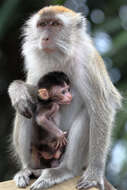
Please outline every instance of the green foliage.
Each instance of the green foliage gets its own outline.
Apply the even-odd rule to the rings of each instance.
[[[2,40],[6,34],[8,30],[9,30],[12,25],[13,24],[15,23],[18,18],[18,12],[20,7],[20,3],[19,0],[7,0],[0,9],[0,19],[1,17],[0,22],[0,40]],[[12,21],[13,19],[13,22]]]
[[[66,0],[53,0],[52,3],[54,5],[63,5],[65,1]]]

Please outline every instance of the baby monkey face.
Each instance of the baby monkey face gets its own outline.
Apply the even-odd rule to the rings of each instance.
[[[64,82],[64,86],[54,86],[51,90],[50,98],[51,97],[53,97],[51,98],[59,103],[57,104],[70,104],[72,100],[72,95],[70,91],[70,86],[65,83]]]

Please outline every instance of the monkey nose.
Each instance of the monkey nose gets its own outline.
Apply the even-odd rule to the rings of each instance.
[[[45,42],[48,42],[50,40],[48,39],[50,38],[47,37],[43,38],[44,43]]]

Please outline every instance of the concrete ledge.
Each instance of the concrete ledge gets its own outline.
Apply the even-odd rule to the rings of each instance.
[[[49,190],[76,190],[76,188],[75,188],[78,178],[77,177],[70,180],[66,181],[61,184],[56,185],[48,189]],[[0,184],[0,190],[19,190],[19,188],[17,188],[14,181],[12,180],[8,181],[2,182]],[[88,190],[100,190],[96,188],[95,188],[91,188]],[[28,189],[30,190],[29,187],[29,186],[23,190],[28,190]],[[33,182],[32,180],[31,183]],[[21,188],[20,190],[22,190]]]

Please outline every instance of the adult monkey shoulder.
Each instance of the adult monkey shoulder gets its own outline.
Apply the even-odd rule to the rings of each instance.
[[[42,75],[50,71],[56,70],[60,70],[66,73],[69,77],[73,86],[76,90],[76,100],[77,96],[81,97],[80,103],[78,106],[74,106],[75,101],[70,104],[73,108],[66,118],[75,114],[75,118],[66,126],[70,131],[68,139],[69,143],[68,143],[64,158],[62,162],[58,168],[45,169],[35,183],[31,187],[32,190],[48,187],[77,175],[81,174],[84,164],[87,168],[77,186],[78,189],[86,189],[93,186],[98,186],[102,190],[104,189],[104,176],[105,164],[109,145],[112,126],[117,109],[121,107],[121,97],[119,93],[113,85],[108,75],[103,62],[93,46],[90,38],[85,31],[86,31],[86,22],[84,17],[80,14],[61,6],[50,6],[44,8],[34,15],[28,20],[24,29],[24,36],[23,53],[26,61],[25,63],[27,71],[27,78],[26,82],[15,82],[10,85],[9,92],[13,105],[18,105],[18,111],[25,115],[24,110],[28,112],[31,110],[28,102],[33,101],[32,91],[32,85],[35,86]],[[18,114],[17,120],[15,124],[14,128],[20,131],[17,136],[14,135],[13,141],[20,159],[23,168],[31,169],[31,154],[29,151],[29,146],[31,139],[25,132],[30,124],[30,120]],[[22,171],[20,173],[16,174],[15,179],[18,186],[26,186],[29,182],[29,175]],[[21,137],[24,133],[24,144],[22,146]],[[23,99],[24,104],[20,106],[21,99]],[[18,89],[15,96],[15,90]],[[85,157],[88,153],[88,159]],[[28,83],[32,84],[29,87]],[[59,126],[63,129],[63,126]],[[25,145],[27,141],[27,147]],[[19,147],[17,149],[17,143]]]

